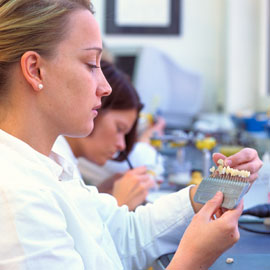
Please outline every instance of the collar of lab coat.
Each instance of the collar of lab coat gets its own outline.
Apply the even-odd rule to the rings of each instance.
[[[40,153],[34,149],[26,143],[19,139],[15,137],[0,129],[0,144],[4,144],[14,151],[21,154],[23,153],[24,158],[32,162],[36,162],[45,166],[59,179],[65,181],[73,179],[74,170],[74,166],[73,164],[54,152],[51,152],[49,157]]]

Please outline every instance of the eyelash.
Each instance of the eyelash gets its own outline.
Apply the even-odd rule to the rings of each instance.
[[[117,129],[118,134],[119,133],[123,133],[125,136],[126,134],[125,128],[121,127],[118,126]]]
[[[118,126],[117,127],[117,132],[122,133],[123,132],[123,128]]]
[[[93,64],[87,64],[88,66],[91,70],[92,72],[93,69],[97,69],[101,67],[98,66]]]

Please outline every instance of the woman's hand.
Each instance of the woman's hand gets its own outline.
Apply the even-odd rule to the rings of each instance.
[[[146,167],[142,166],[128,171],[123,177],[116,181],[114,183],[112,194],[117,200],[119,206],[124,205],[128,206],[129,210],[133,210],[140,204],[144,202],[150,188],[152,188],[155,184],[155,182],[147,172]]]
[[[208,201],[194,217],[191,223],[185,232],[178,248],[172,260],[167,269],[172,270],[176,269],[181,270],[205,270],[209,268],[221,254],[239,240],[238,221],[243,209],[243,201],[235,209],[226,211],[218,219],[213,219],[214,214],[219,213],[223,198],[222,192],[218,192],[212,199]]]
[[[164,134],[164,130],[166,125],[165,119],[164,118],[159,116],[157,119],[157,122],[152,125],[146,129],[143,133],[139,138],[138,141],[143,142],[149,143],[150,145],[150,140],[151,138],[154,134],[155,133],[160,136],[162,136]]]
[[[218,159],[223,159],[225,163],[225,166],[229,166],[236,169],[241,170],[246,170],[251,172],[250,177],[248,178],[251,184],[256,180],[258,176],[258,172],[262,165],[263,164],[258,155],[256,150],[254,149],[249,148],[245,148],[243,149],[237,153],[229,157],[227,157],[220,153],[217,153],[213,154],[213,161],[217,164]],[[197,212],[201,209],[202,205],[198,203],[194,202],[193,198],[195,194],[198,187],[199,186],[195,186],[190,189],[190,197],[191,203],[195,212]]]
[[[250,175],[249,180],[252,184],[258,177],[258,172],[262,165],[263,164],[258,155],[256,150],[254,149],[249,148],[245,148],[243,149],[237,153],[229,157],[227,157],[219,153],[217,153],[213,154],[213,159],[216,164],[219,159],[223,159],[225,163],[225,166],[229,166],[236,169],[241,170],[245,170],[250,171]]]

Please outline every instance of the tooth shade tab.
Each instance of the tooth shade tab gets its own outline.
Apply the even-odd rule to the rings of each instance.
[[[217,164],[221,165],[223,168],[224,164],[224,161],[221,159],[220,158],[217,162]]]

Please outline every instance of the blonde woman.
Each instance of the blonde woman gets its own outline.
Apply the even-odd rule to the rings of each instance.
[[[95,187],[86,187],[74,173],[74,167],[70,163],[51,151],[53,143],[60,134],[70,136],[86,136],[93,130],[93,121],[101,104],[101,97],[110,94],[111,90],[99,67],[102,48],[102,43],[98,26],[92,14],[89,1],[84,0],[0,0],[0,89],[1,95],[0,118],[0,225],[6,224],[0,229],[0,269],[55,270],[107,269],[144,269],[162,254],[176,250],[183,233],[194,215],[202,207],[193,203],[193,197],[196,187],[189,188],[161,199],[154,204],[140,207],[133,213],[128,211],[127,207],[118,207],[115,199],[109,195],[99,194]],[[239,237],[237,221],[242,209],[242,203],[234,210],[226,212],[213,222],[211,218],[221,204],[223,194],[218,194],[198,212],[183,236],[178,249],[168,269],[207,269],[221,253],[235,243]],[[254,181],[261,163],[255,150],[246,149],[229,159],[232,167],[241,166],[252,172],[250,180]]]

